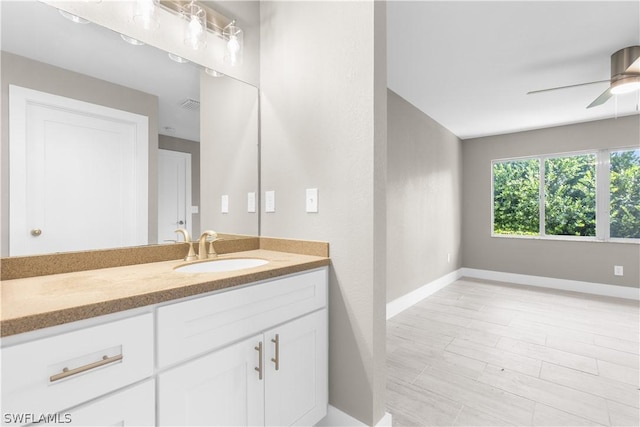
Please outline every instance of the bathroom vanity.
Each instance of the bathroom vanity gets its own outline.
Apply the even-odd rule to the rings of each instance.
[[[184,261],[169,261],[3,281],[2,398],[2,423],[19,425],[46,420],[61,424],[82,425],[313,425],[325,416],[327,407],[327,304],[328,258],[260,249],[241,253],[241,258],[258,258],[268,261],[265,265],[227,272],[207,273],[187,273],[175,271]],[[220,259],[232,259],[239,254],[226,254]],[[97,316],[88,315],[93,309]]]

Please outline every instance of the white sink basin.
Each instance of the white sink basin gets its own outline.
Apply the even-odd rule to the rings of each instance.
[[[190,264],[176,268],[174,271],[185,273],[195,273],[218,272],[226,272],[261,266],[266,264],[269,262],[263,259],[245,258],[237,258],[235,259],[228,259],[214,260]]]

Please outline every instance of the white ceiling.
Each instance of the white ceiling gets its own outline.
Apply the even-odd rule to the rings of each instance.
[[[603,83],[526,96],[528,91],[592,81],[610,79],[610,55],[623,47],[640,44],[640,1],[517,1],[391,1],[387,5],[388,87],[462,139],[520,131],[601,119],[638,113],[637,108],[640,95],[635,93],[612,98],[604,105],[587,110],[586,106],[607,89],[608,83]]]

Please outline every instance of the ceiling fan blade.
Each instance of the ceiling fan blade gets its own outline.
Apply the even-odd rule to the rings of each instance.
[[[587,109],[604,104],[611,96],[612,98],[611,88],[609,88],[598,97],[590,104],[586,107]]]
[[[595,81],[564,86],[550,88],[538,90],[531,91],[527,92],[527,95],[540,93],[557,90],[583,86],[594,84],[603,83],[608,83],[611,81],[609,80],[602,80],[598,81]]]

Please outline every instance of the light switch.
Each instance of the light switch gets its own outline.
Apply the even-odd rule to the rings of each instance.
[[[265,194],[265,212],[270,213],[275,212],[275,191],[266,191]]]
[[[221,198],[221,213],[225,214],[229,212],[229,196],[227,195],[222,195]]]
[[[255,213],[256,211],[256,193],[254,192],[248,192],[247,197],[247,212],[250,213]]]
[[[318,213],[318,188],[313,188],[311,189],[306,189],[306,213]]]
[[[191,213],[194,214],[198,214],[199,212],[199,206],[191,206]]]

